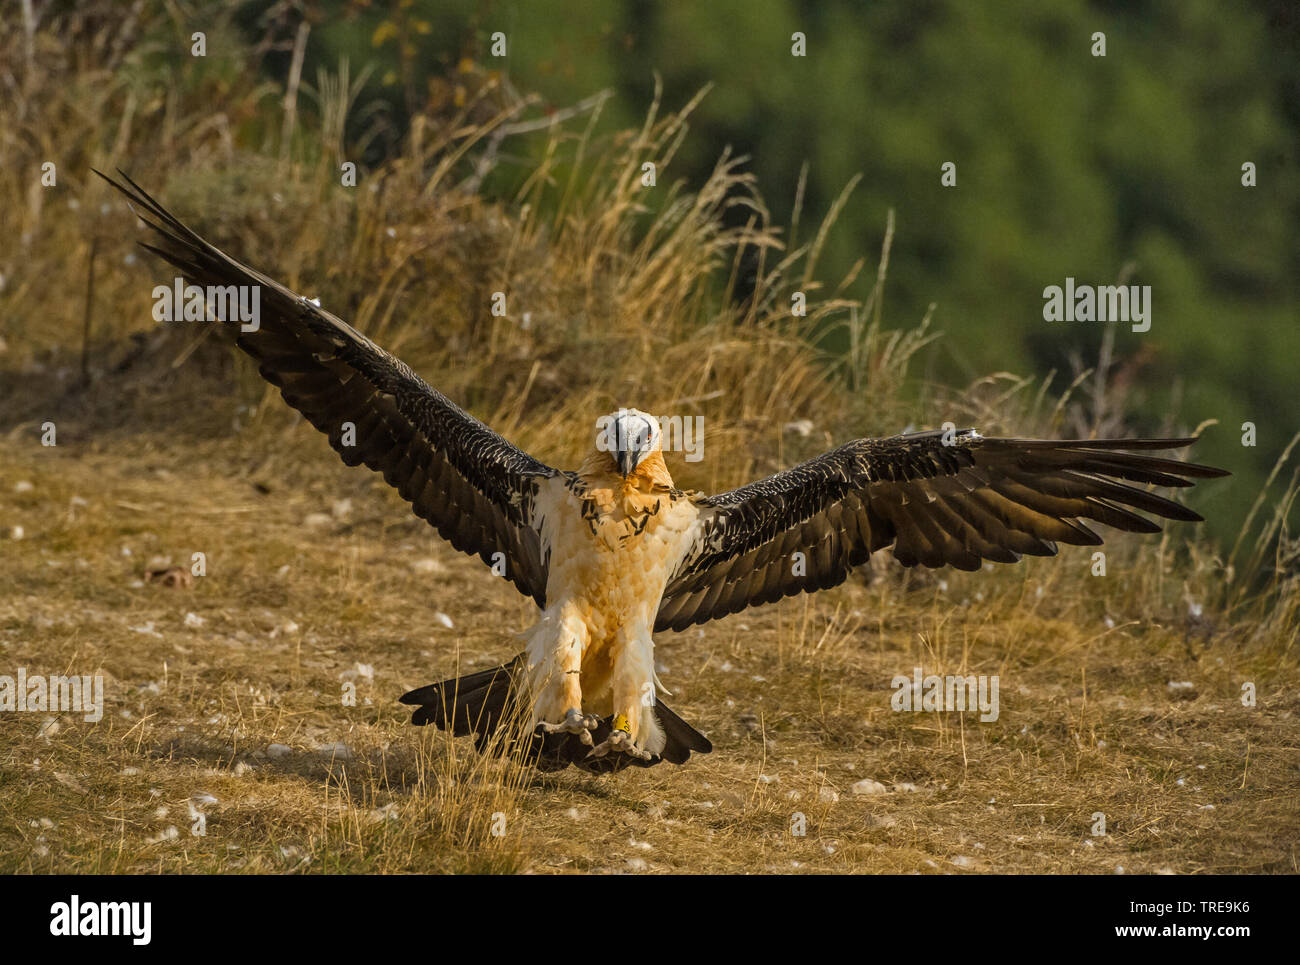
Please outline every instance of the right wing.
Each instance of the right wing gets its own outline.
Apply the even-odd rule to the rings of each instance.
[[[1195,439],[1095,440],[1036,440],[988,438],[964,429],[947,441],[942,431],[919,432],[883,439],[859,439],[764,480],[701,500],[700,535],[668,583],[656,619],[656,630],[677,630],[791,595],[836,586],[871,554],[892,544],[894,557],[904,565],[977,570],[984,561],[1016,562],[1024,555],[1055,555],[1057,542],[1099,546],[1103,539],[1082,521],[1092,520],[1129,532],[1156,533],[1161,527],[1134,510],[1173,520],[1198,521],[1202,518],[1187,507],[1122,481],[1173,487],[1190,487],[1192,479],[1227,475],[1224,470],[1125,450],[1159,451],[1185,447]]]

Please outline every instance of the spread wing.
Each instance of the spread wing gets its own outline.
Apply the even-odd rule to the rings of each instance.
[[[338,318],[257,271],[239,263],[193,232],[121,172],[125,185],[101,175],[128,198],[137,214],[157,233],[156,244],[141,244],[179,269],[188,283],[203,286],[258,286],[260,315],[257,331],[239,332],[235,344],[257,362],[260,374],[320,431],[348,465],[363,464],[377,472],[457,549],[481,558],[490,565],[503,559],[507,575],[523,593],[545,607],[546,564],[532,517],[538,485],[560,473],[524,453],[425,383],[409,367]]]
[[[1103,540],[1082,521],[1091,520],[1130,532],[1158,532],[1160,527],[1133,509],[1174,520],[1199,521],[1202,517],[1185,507],[1130,483],[1186,488],[1192,479],[1228,475],[1224,470],[1120,450],[1171,450],[1189,445],[1195,439],[1046,441],[988,438],[966,429],[945,440],[941,431],[856,440],[793,468],[735,490],[702,499],[698,538],[668,583],[657,615],[656,628],[677,630],[793,594],[836,586],[873,552],[892,544],[895,558],[906,566],[979,568],[984,560],[1015,563],[1023,555],[1054,556],[1057,543],[1100,545]]]

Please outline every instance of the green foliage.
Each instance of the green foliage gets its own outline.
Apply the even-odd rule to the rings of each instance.
[[[935,327],[943,331],[930,371],[947,382],[999,370],[1067,380],[1097,360],[1102,324],[1044,322],[1042,289],[1072,276],[1082,283],[1151,285],[1153,328],[1143,335],[1118,326],[1114,355],[1135,364],[1129,431],[1190,430],[1205,420],[1220,420],[1199,454],[1240,469],[1231,514],[1220,514],[1221,535],[1234,531],[1259,484],[1300,420],[1292,385],[1297,349],[1300,188],[1294,150],[1300,131],[1285,92],[1295,90],[1295,27],[1277,4],[1223,5],[1207,0],[1166,0],[1140,4],[934,1],[867,5],[853,0],[719,0],[706,4],[570,2],[559,17],[551,4],[401,3],[392,17],[436,20],[422,64],[451,63],[454,56],[497,65],[516,89],[539,92],[547,108],[563,108],[608,85],[617,91],[604,115],[611,127],[635,123],[651,102],[658,74],[667,105],[681,104],[710,84],[673,169],[698,184],[727,144],[748,155],[777,224],[793,215],[801,168],[806,164],[805,223],[821,217],[847,182],[863,175],[823,252],[823,274],[836,279],[879,246],[888,210],[897,211],[887,312],[894,324],[914,323],[936,302]],[[1243,451],[1238,428],[1246,420],[1262,426],[1261,446]],[[487,40],[496,29],[508,34],[509,57],[492,59]],[[940,166],[956,163],[957,186],[940,186]],[[807,35],[807,56],[791,56],[791,34]],[[1246,160],[1257,165],[1258,187],[1240,183]],[[871,283],[866,271],[849,293],[862,298]],[[1092,55],[1097,32],[1105,33],[1106,56]]]

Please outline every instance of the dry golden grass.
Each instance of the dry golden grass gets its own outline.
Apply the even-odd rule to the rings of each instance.
[[[716,751],[689,763],[599,778],[572,771],[542,776],[475,754],[468,742],[409,727],[398,693],[457,671],[491,665],[512,654],[532,607],[473,560],[450,551],[372,476],[335,467],[308,428],[301,425],[215,443],[152,439],[37,452],[0,472],[4,514],[27,528],[0,556],[0,649],[6,671],[104,673],[108,690],[105,720],[91,725],[74,714],[8,714],[0,745],[0,868],[11,871],[793,871],[1179,872],[1296,870],[1296,658],[1289,641],[1256,637],[1211,615],[1192,622],[1177,599],[1178,567],[1154,543],[1126,545],[1112,555],[1109,577],[1091,578],[1083,552],[996,571],[910,580],[892,572],[659,640],[675,708],[712,737]],[[1000,674],[1001,717],[979,724],[973,715],[892,713],[888,680],[921,664],[926,672]],[[208,552],[208,574],[186,590],[139,582],[147,563],[184,563],[195,549]],[[190,835],[190,796],[207,792],[206,836]],[[858,797],[849,788],[866,777],[887,785],[887,793]],[[357,683],[358,707],[341,706],[343,679]],[[1257,683],[1258,707],[1240,705],[1243,680]],[[280,484],[278,461],[310,465]],[[1096,811],[1107,815],[1107,837],[1089,834]],[[807,816],[807,836],[790,833],[796,811]],[[352,499],[351,513],[333,514],[338,499]]]
[[[974,573],[906,573],[885,561],[838,588],[658,639],[673,708],[713,739],[715,754],[600,779],[574,771],[542,776],[409,724],[402,691],[511,657],[534,608],[475,561],[452,552],[371,473],[347,469],[208,328],[161,327],[149,320],[150,289],[171,273],[133,252],[132,218],[87,171],[121,166],[216,242],[349,319],[479,416],[546,462],[571,467],[588,443],[593,417],[621,405],[706,419],[704,461],[669,460],[679,484],[714,491],[782,468],[849,437],[954,421],[995,433],[1059,433],[1070,396],[1000,373],[957,392],[916,379],[915,356],[932,336],[925,321],[889,330],[880,313],[889,242],[874,266],[877,288],[863,305],[816,281],[816,253],[832,219],[805,237],[773,228],[743,166],[726,157],[705,185],[675,184],[670,163],[690,112],[653,113],[642,130],[595,139],[581,121],[555,128],[513,204],[492,204],[475,193],[500,118],[415,124],[402,155],[344,190],[335,177],[347,78],[323,81],[319,118],[304,107],[288,144],[247,150],[257,131],[280,130],[277,98],[244,74],[186,65],[170,89],[153,88],[142,66],[150,52],[86,14],[66,13],[57,44],[39,42],[14,97],[0,100],[0,168],[35,171],[46,156],[61,159],[58,189],[0,181],[0,206],[14,217],[0,238],[0,446],[0,672],[103,674],[108,685],[105,719],[92,725],[75,714],[6,714],[0,733],[0,871],[432,871],[1221,872],[1297,870],[1299,568],[1275,512],[1229,566],[1188,527],[1108,545],[1108,576],[1093,578],[1085,551]],[[919,665],[928,673],[999,674],[1001,718],[891,712],[889,680]],[[143,581],[150,564],[188,565],[194,551],[207,554],[207,574],[178,590]],[[0,24],[0,59],[24,64],[22,37]],[[205,794],[206,835],[190,835],[192,796]],[[654,195],[638,181],[644,160],[660,165]],[[808,317],[790,318],[792,292],[809,293]],[[507,317],[488,313],[491,292],[507,292]],[[58,446],[39,444],[44,421],[56,422]],[[885,784],[884,793],[853,794],[865,778]],[[1241,705],[1242,683],[1256,684],[1257,706]],[[828,335],[849,347],[843,356],[821,351]],[[82,379],[83,319],[94,305]],[[355,684],[359,706],[343,706],[343,685]],[[1093,836],[1094,812],[1106,814],[1107,835]]]

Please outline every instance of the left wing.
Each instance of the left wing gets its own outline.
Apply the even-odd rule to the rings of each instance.
[[[542,548],[534,507],[539,488],[562,474],[522,451],[436,391],[399,360],[339,318],[209,244],[121,172],[125,185],[99,174],[126,196],[135,211],[153,230],[155,244],[140,244],[178,268],[189,282],[205,287],[258,289],[260,314],[257,330],[237,332],[235,344],[254,359],[262,376],[327,439],[348,466],[363,464],[377,472],[456,549],[479,557],[491,567],[504,560],[506,574],[519,590],[545,608],[548,559]]]
[[[1191,487],[1190,479],[1228,475],[1224,470],[1120,450],[1170,450],[1190,445],[1195,439],[1049,441],[987,438],[963,429],[946,444],[941,430],[854,441],[795,467],[733,491],[701,499],[700,534],[669,581],[657,615],[655,630],[680,629],[791,595],[838,585],[874,552],[892,544],[895,558],[904,565],[978,570],[984,560],[1015,563],[1023,555],[1054,556],[1057,542],[1097,546],[1103,539],[1080,520],[1094,520],[1127,532],[1156,533],[1161,527],[1132,509],[1175,520],[1199,521],[1203,518],[1184,506],[1118,480],[1172,487]]]

